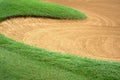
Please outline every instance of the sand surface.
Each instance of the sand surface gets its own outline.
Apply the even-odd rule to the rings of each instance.
[[[79,56],[88,57],[95,59],[105,60],[116,61],[120,61],[120,0],[44,0],[47,1],[57,3],[75,8],[85,13],[89,17],[85,20],[63,20],[36,18],[29,18],[31,17],[25,18],[14,18],[4,21],[0,23],[0,33],[1,33],[15,40],[28,44],[42,48],[52,51],[60,52]]]

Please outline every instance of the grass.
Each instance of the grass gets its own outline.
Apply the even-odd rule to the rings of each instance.
[[[120,63],[114,62],[99,61],[85,58],[76,57],[71,55],[67,55],[54,52],[47,51],[43,49],[41,49],[23,44],[10,39],[2,35],[0,35],[0,80],[120,80]]]
[[[0,0],[0,20],[3,20],[11,17],[22,16],[26,16],[41,17],[47,17],[51,18],[64,19],[84,19],[86,18],[85,14],[84,14],[81,12],[77,10],[67,7],[56,4],[51,3],[47,2],[45,2],[38,0]]]
[[[27,45],[15,41],[6,37],[5,36],[0,34],[0,80],[120,80],[120,63],[116,62],[113,62],[101,61],[85,58],[78,57],[70,55],[63,54],[55,52],[46,51],[46,50]],[[57,5],[59,4],[54,4],[37,0],[0,0],[0,19],[1,21],[10,17],[23,16],[45,17],[46,17],[62,19],[85,19],[86,17],[84,14],[74,9],[68,7]]]

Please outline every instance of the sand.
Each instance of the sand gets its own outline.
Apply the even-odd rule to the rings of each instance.
[[[119,61],[120,63],[120,7],[120,0],[44,0],[50,2],[57,3],[75,8],[83,12],[89,17],[85,20],[62,20],[43,18],[33,18],[29,17],[25,18],[15,18],[9,19],[0,23],[0,33],[1,33],[13,39],[30,45],[49,50],[50,51],[60,52],[68,54],[70,54],[78,56],[87,57],[95,59],[104,60],[115,61]]]

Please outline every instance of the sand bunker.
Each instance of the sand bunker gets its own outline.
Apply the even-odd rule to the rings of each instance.
[[[9,37],[21,42],[22,42],[35,46],[46,49],[52,51],[62,52],[64,53],[71,54],[79,56],[88,57],[98,59],[109,60],[116,61],[120,61],[120,15],[120,11],[119,7],[120,1],[118,0],[70,0],[65,0],[67,1],[61,0],[46,0],[44,1],[49,1],[66,5],[76,8],[86,13],[88,17],[88,19],[86,20],[61,20],[37,18],[15,18],[4,21],[0,23],[0,33],[4,34]]]

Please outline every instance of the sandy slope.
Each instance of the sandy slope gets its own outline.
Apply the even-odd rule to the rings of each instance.
[[[16,18],[5,21],[1,23],[0,24],[0,33],[4,34],[7,36],[19,41],[32,45],[42,48],[48,49],[48,50],[61,52],[65,53],[72,54],[80,56],[89,57],[97,59],[111,60],[114,61],[120,61],[120,7],[120,0],[46,0],[44,1],[49,1],[73,7],[82,11],[86,13],[88,17],[88,19],[83,21],[79,20],[73,20],[75,21],[69,20],[60,20],[36,18]]]

